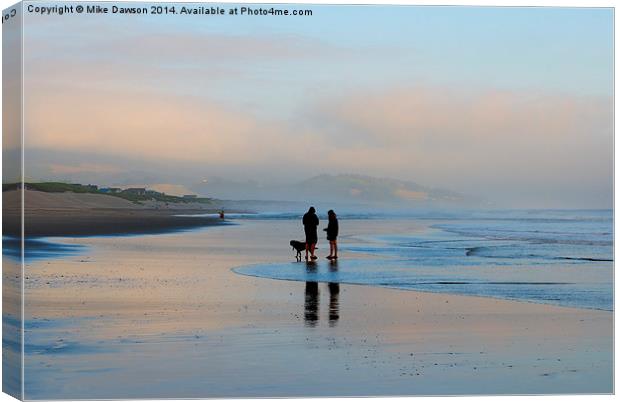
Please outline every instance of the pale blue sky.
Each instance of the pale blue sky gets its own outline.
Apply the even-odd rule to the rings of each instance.
[[[111,156],[188,162],[224,177],[278,180],[322,173],[358,173],[412,180],[428,185],[475,191],[491,198],[499,193],[512,200],[528,192],[528,205],[536,205],[536,196],[530,189],[549,188],[543,199],[562,201],[574,196],[575,188],[594,196],[578,205],[602,205],[611,202],[613,61],[613,10],[577,8],[516,8],[304,5],[274,6],[287,9],[311,8],[312,17],[74,15],[70,16],[26,16],[25,77],[32,110],[30,137],[31,146],[100,153],[102,161]],[[313,148],[312,154],[298,153],[302,146]],[[187,123],[165,127],[170,120]],[[79,116],[65,114],[69,110],[80,110]],[[151,115],[168,119],[151,122]],[[156,135],[161,147],[149,139]],[[113,138],[126,146],[114,146]],[[106,110],[115,118],[107,119]]]
[[[347,82],[339,84],[352,86],[423,85],[456,86],[473,90],[484,88],[548,91],[578,95],[613,95],[613,10],[601,8],[519,8],[372,6],[308,6],[315,14],[308,18],[264,18],[254,17],[224,18],[218,17],[191,18],[183,17],[163,19],[150,29],[162,30],[162,25],[172,32],[180,30],[191,33],[201,32],[213,34],[265,37],[275,40],[285,37],[308,37],[337,48],[367,52],[370,57],[352,67],[351,61],[325,58],[292,60],[280,65],[276,71],[286,88],[277,89],[293,94],[306,86],[313,88],[330,83],[329,77],[337,79],[345,77]],[[253,97],[246,85],[240,85],[234,93],[243,93],[245,97]],[[230,96],[230,83],[227,83],[221,97]],[[247,69],[261,68],[261,62],[256,62]],[[230,69],[238,69],[240,65],[232,64]],[[264,89],[259,86],[255,89],[262,94]],[[146,24],[154,17],[145,17]]]
[[[405,52],[408,63],[402,63],[396,71],[404,77],[417,73],[435,81],[475,86],[483,85],[522,89],[536,88],[597,95],[612,95],[613,39],[613,10],[601,8],[517,8],[374,6],[309,6],[315,14],[310,18],[269,19],[248,17],[240,19],[220,18],[183,20],[184,29],[218,33],[233,33],[241,35],[291,34],[316,38],[328,43],[344,47],[392,48],[395,54]],[[171,20],[167,23],[173,27],[176,21]]]

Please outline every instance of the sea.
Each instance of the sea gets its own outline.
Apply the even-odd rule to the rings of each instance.
[[[339,213],[341,233],[338,246],[342,257],[336,263],[327,265],[321,256],[320,264],[308,264],[307,269],[301,269],[295,259],[236,267],[232,270],[238,274],[282,280],[356,284],[419,291],[478,296],[590,309],[613,311],[614,256],[613,243],[613,210],[509,210],[471,211],[422,211],[402,213],[368,212]],[[88,251],[83,245],[63,244],[62,239],[43,238],[25,240],[26,263],[83,254]],[[271,221],[274,228],[300,227],[299,239],[304,240],[300,222],[302,213],[294,212],[265,212],[261,213],[226,214],[226,220],[234,226],[259,221],[268,228]],[[19,240],[3,237],[4,256],[19,259]],[[323,255],[328,249],[327,241],[319,244]],[[320,216],[322,224],[326,225],[326,216]],[[410,223],[413,230],[402,230]],[[289,239],[282,238],[282,244],[288,244]]]
[[[284,280],[356,284],[409,290],[479,296],[571,307],[613,311],[614,254],[613,249],[613,210],[498,210],[449,212],[433,211],[403,214],[356,213],[339,215],[341,233],[349,221],[368,228],[382,226],[381,234],[363,233],[348,235],[340,239],[340,252],[346,252],[347,257],[338,259],[336,267],[323,264],[308,264],[307,269],[300,269],[297,263],[290,261],[259,264],[235,268],[235,273]],[[265,213],[254,215],[233,215],[228,217],[243,224],[243,220],[300,219],[296,214]],[[423,223],[424,230],[401,231],[391,234],[385,229],[390,223],[408,221]]]
[[[391,342],[387,350],[377,336],[377,361],[384,366],[369,365],[368,332],[362,322],[359,345],[353,346],[350,320],[360,320],[360,315],[346,315],[352,307],[348,284],[443,294],[455,294],[613,312],[613,210],[584,210],[360,212],[338,211],[340,258],[335,262],[327,261],[328,246],[324,235],[320,236],[317,262],[297,262],[288,241],[303,238],[302,211],[291,213],[226,214],[227,224],[159,234],[65,238],[25,238],[25,267],[22,276],[20,239],[3,238],[4,258],[3,367],[5,390],[17,395],[24,382],[27,399],[56,399],[226,396],[291,395],[292,390],[309,395],[348,393],[488,393],[488,379],[500,390],[564,392],[567,386],[605,388],[609,385],[611,339],[599,331],[595,337],[580,339],[576,349],[559,349],[546,353],[528,340],[513,347],[509,336],[503,343],[510,351],[491,354],[461,344],[456,349],[440,340],[425,346],[436,365],[428,365],[419,383],[400,376],[405,358],[416,364],[426,355],[407,342],[405,355],[394,354]],[[327,326],[316,325],[320,299],[318,289],[330,294]],[[266,307],[284,300],[292,315],[272,315]],[[403,298],[402,312],[415,311],[415,298]],[[280,280],[295,281],[292,287],[271,286]],[[391,379],[377,389],[376,375]],[[326,226],[326,217],[320,213],[320,230]],[[353,370],[339,364],[335,361],[351,362]],[[254,282],[241,275],[267,278]],[[358,298],[355,308],[365,308]]]

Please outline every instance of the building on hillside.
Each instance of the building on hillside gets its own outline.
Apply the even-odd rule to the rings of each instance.
[[[146,188],[128,188],[122,191],[125,193],[137,195],[146,195]]]

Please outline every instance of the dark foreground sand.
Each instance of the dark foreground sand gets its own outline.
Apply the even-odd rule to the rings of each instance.
[[[27,190],[25,194],[24,211],[24,226],[26,237],[103,235],[122,234],[144,234],[186,229],[222,224],[218,218],[177,216],[182,215],[215,212],[215,208],[206,204],[192,203],[160,203],[150,202],[143,204],[136,204],[117,197],[95,194],[57,193],[48,193]],[[20,206],[21,202],[18,191],[3,192],[3,200],[5,207],[3,211],[3,231],[5,235],[19,236],[21,228]]]
[[[89,212],[75,211],[56,211],[52,213],[42,213],[28,210],[25,214],[24,224],[26,236],[31,237],[85,236],[94,235],[137,234],[158,233],[162,232],[195,228],[199,227],[223,224],[220,219],[208,217],[189,217],[177,216],[169,211],[135,211],[102,210]],[[19,235],[20,223],[18,218],[14,216],[9,218],[5,216],[3,220],[3,229],[6,234],[13,235]]]
[[[103,398],[325,396],[466,394],[608,393],[613,392],[612,313],[482,298],[403,291],[362,286],[280,281],[237,275],[230,269],[245,264],[294,260],[287,240],[299,237],[298,221],[243,221],[239,225],[212,227],[184,233],[127,237],[73,238],[57,240],[86,247],[80,255],[58,259],[29,262],[26,267],[26,398],[75,399]],[[424,225],[387,222],[350,221],[343,225],[342,244],[369,230],[373,233],[424,230]],[[19,305],[6,290],[12,279],[5,271],[5,302]],[[346,270],[347,259],[365,257],[343,254],[337,269]],[[323,258],[316,269],[331,269]],[[325,256],[325,244],[320,243],[319,255]],[[305,271],[305,262],[293,266]]]

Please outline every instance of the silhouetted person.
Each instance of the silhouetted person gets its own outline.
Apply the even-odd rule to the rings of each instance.
[[[317,229],[319,224],[319,220],[316,214],[316,211],[314,207],[310,207],[307,213],[303,217],[302,221],[304,228],[306,239],[306,255],[305,257],[308,261],[308,252],[310,252],[311,258],[313,260],[317,259],[314,253],[316,245],[318,241],[318,236]]]
[[[304,309],[305,307],[304,316],[305,324],[312,327],[316,326],[317,322],[319,318],[318,314],[319,310],[319,291],[318,282],[306,282],[305,293],[305,302]]]
[[[327,239],[330,245],[330,254],[326,258],[331,260],[338,258],[337,253],[337,238],[339,230],[339,226],[337,216],[333,210],[328,210],[328,225],[326,229],[324,229],[327,233]]]

